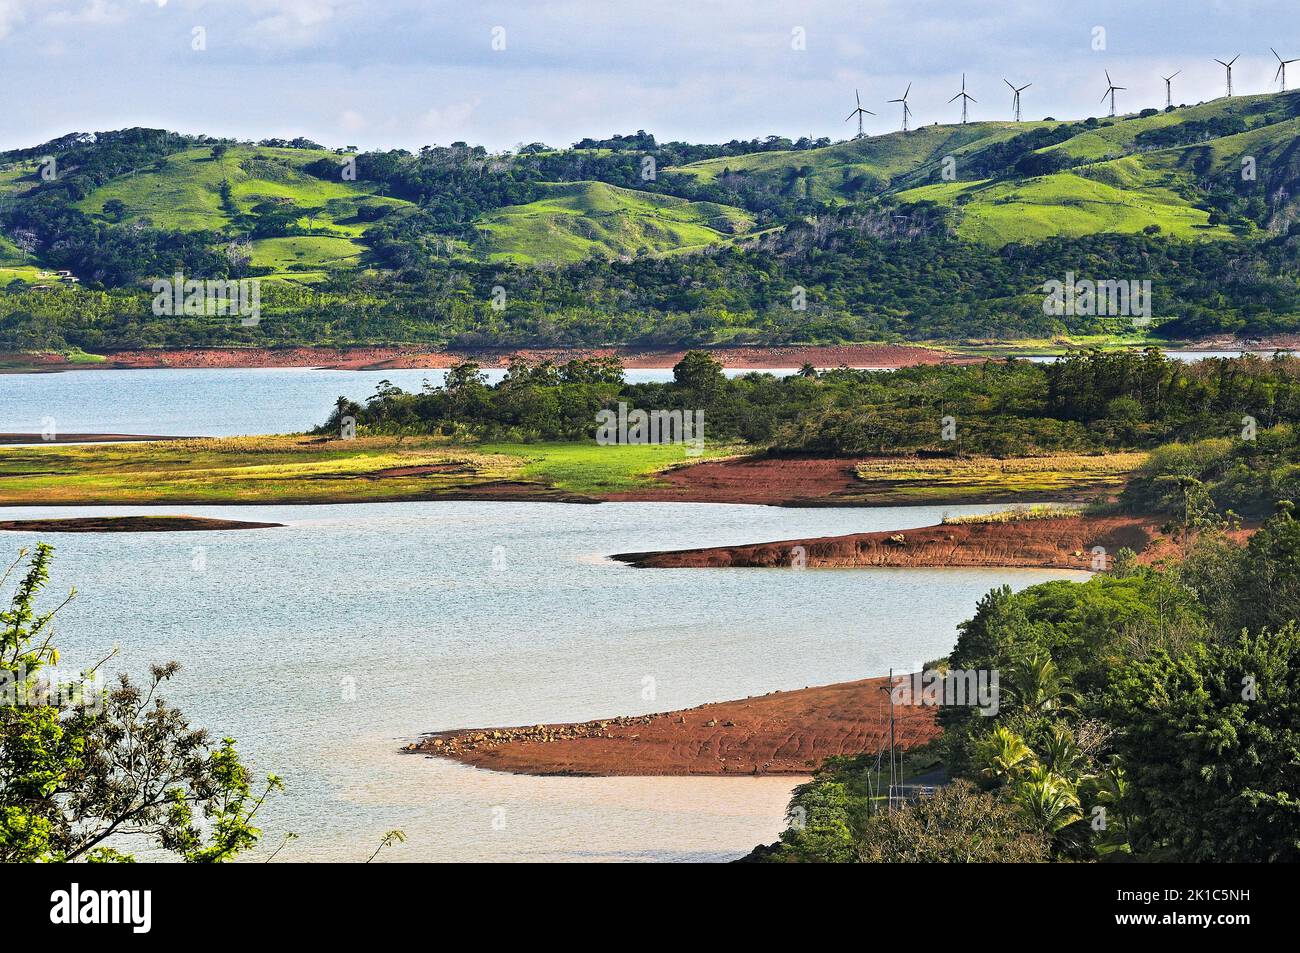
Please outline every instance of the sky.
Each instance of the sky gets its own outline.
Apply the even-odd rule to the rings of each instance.
[[[287,0],[0,0],[0,70],[6,93],[0,115],[0,149],[34,145],[62,134],[144,126],[242,139],[304,136],[331,147],[408,148],[464,141],[498,151],[537,141],[561,147],[583,137],[647,130],[663,140],[714,142],[771,135],[846,138],[856,130],[847,117],[860,89],[869,134],[899,127],[898,98],[910,82],[914,124],[959,121],[960,103],[949,103],[965,71],[972,120],[1010,118],[1011,96],[1003,78],[1022,86],[1025,119],[1103,116],[1107,69],[1117,86],[1121,112],[1165,104],[1162,76],[1183,70],[1174,81],[1175,102],[1195,103],[1224,95],[1224,70],[1213,61],[1241,54],[1232,72],[1236,93],[1276,90],[1273,45],[1284,58],[1300,58],[1300,24],[1295,0],[996,0],[908,2],[879,0]],[[1290,82],[1300,87],[1299,61]]]

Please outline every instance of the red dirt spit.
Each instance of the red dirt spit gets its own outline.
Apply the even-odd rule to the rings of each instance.
[[[808,774],[827,757],[877,751],[889,733],[887,678],[875,678],[709,704],[685,710],[641,716],[628,716],[578,723],[509,728],[455,730],[426,735],[405,750],[446,757],[474,766],[519,774],[613,776]],[[895,731],[897,747],[905,749],[925,744],[939,734],[933,707],[895,706]]]
[[[1092,547],[1101,546],[1110,558],[1125,546],[1140,554],[1157,535],[1155,522],[1145,517],[1066,517],[1002,522],[941,525],[896,532],[881,532],[676,551],[617,554],[611,558],[643,568],[791,567],[802,557],[807,568],[868,567],[976,567],[1094,569]]]

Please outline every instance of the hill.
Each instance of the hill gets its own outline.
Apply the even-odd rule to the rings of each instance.
[[[472,255],[490,261],[511,261],[525,264],[564,263],[595,256],[607,257],[694,250],[725,241],[754,227],[754,217],[740,209],[708,202],[693,202],[671,196],[621,188],[600,182],[579,182],[544,186],[544,197],[533,202],[506,207],[475,220],[481,239],[474,244]]]
[[[1270,336],[1300,333],[1300,92],[1237,97],[1110,118],[934,125],[847,141],[769,139],[710,144],[659,142],[650,133],[582,140],[569,149],[535,143],[498,155],[468,144],[356,153],[303,140],[243,142],[150,129],[71,134],[0,157],[0,350],[104,346],[459,342],[467,345],[843,343],[882,339],[1054,338],[1061,335]],[[148,311],[150,283],[179,271],[195,277],[271,279],[262,302],[275,321],[238,327],[196,314],[162,321]],[[1102,280],[1150,281],[1155,309],[1141,331],[1125,315],[1045,314],[1042,286],[1072,271]],[[498,285],[511,289],[504,310],[493,296]]]

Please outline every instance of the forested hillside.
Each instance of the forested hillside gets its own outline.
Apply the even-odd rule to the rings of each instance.
[[[142,345],[406,342],[461,344],[767,343],[1046,337],[1062,333],[1133,333],[1130,314],[1045,313],[1043,283],[1071,274],[1096,281],[1151,281],[1152,309],[1141,333],[1183,339],[1226,333],[1257,337],[1296,331],[1300,313],[1297,198],[1300,194],[1300,93],[1240,97],[1108,119],[940,125],[847,141],[766,139],[713,145],[658,142],[648,133],[583,140],[566,149],[535,143],[501,155],[468,144],[361,153],[302,140],[240,142],[147,129],[72,135],[0,156],[0,350],[133,347]],[[150,310],[152,280],[180,273],[190,279],[260,278],[264,319],[251,327],[218,315],[158,316]]]

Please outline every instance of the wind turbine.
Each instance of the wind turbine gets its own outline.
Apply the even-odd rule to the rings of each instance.
[[[1033,83],[1029,83],[1024,86],[1017,88],[1004,78],[1004,81],[1013,92],[1013,103],[1014,119],[1017,123],[1021,121],[1021,100],[1020,95],[1022,91],[1030,87]]]
[[[1299,59],[1283,60],[1277,52],[1270,47],[1270,49],[1279,62],[1279,66],[1274,78],[1278,80],[1279,76],[1281,80],[1281,91],[1286,92],[1286,79],[1285,66],[1291,63],[1300,62]]]
[[[1233,95],[1232,80],[1232,66],[1240,55],[1239,53],[1227,62],[1218,59],[1214,60],[1224,67],[1226,71],[1226,94],[1229,98]]]
[[[1110,117],[1116,117],[1115,92],[1124,90],[1127,88],[1114,85],[1106,70],[1105,73],[1108,83],[1108,89],[1101,99],[1104,102],[1108,95],[1110,98]]]
[[[967,123],[967,114],[968,102],[978,102],[974,98],[968,95],[965,90],[965,75],[963,72],[962,77],[962,86],[961,91],[949,100],[949,104],[960,98],[962,101],[962,124]]]
[[[856,108],[846,118],[846,122],[857,116],[857,133],[855,138],[859,139],[864,137],[862,114],[876,115],[874,113],[861,107],[858,90],[855,89]]]
[[[1181,70],[1179,70],[1167,77],[1162,77],[1162,78],[1166,85],[1166,92],[1167,108],[1172,107],[1172,96],[1171,87],[1172,79],[1181,73]]]
[[[911,111],[907,101],[907,97],[910,92],[910,82],[903,96],[903,97],[887,101],[893,103],[901,103],[903,108],[902,132],[908,132],[908,124]]]

